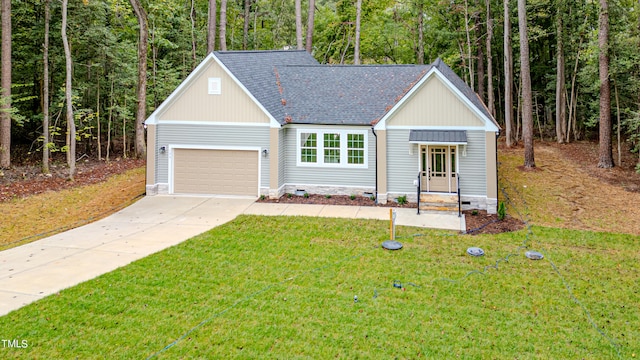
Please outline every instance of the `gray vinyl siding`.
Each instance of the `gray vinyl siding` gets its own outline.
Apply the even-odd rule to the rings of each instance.
[[[413,154],[410,154],[409,129],[389,129],[387,133],[387,170],[388,192],[393,193],[403,193],[412,194],[416,192],[416,188],[412,182],[417,179],[419,168],[419,154],[418,147],[414,144]],[[461,184],[461,194],[466,195],[486,195],[486,184],[485,131],[467,131],[467,137],[466,156],[462,156],[462,148],[459,152],[459,168]]]
[[[409,129],[389,129],[387,132],[387,191],[391,193],[401,193],[414,194],[417,188],[412,184],[417,178],[419,170],[419,153],[415,144],[413,154],[410,154]]]
[[[297,129],[301,127],[292,127],[285,130],[285,184],[327,185],[343,186],[352,187],[375,187],[375,138],[368,127],[333,127],[336,129],[351,129],[360,131],[363,130],[368,130],[367,138],[368,164],[367,168],[313,167],[307,166],[301,167],[297,166]],[[319,127],[308,127],[310,131],[319,129]]]
[[[157,128],[157,147],[175,145],[189,145],[227,147],[259,147],[268,149],[270,144],[270,130],[268,126],[237,126],[229,125],[219,126],[207,124],[205,125],[196,125],[192,123],[190,124],[159,124]],[[169,183],[168,164],[168,158],[169,152],[165,154],[157,154],[156,183]],[[260,181],[261,187],[269,187],[269,159],[261,157],[261,176]]]
[[[467,141],[466,156],[462,156],[462,151],[459,156],[460,180],[460,187],[462,195],[473,195],[486,196],[486,148],[485,144],[486,138],[486,133],[482,130],[476,131],[467,131]],[[495,154],[490,155],[495,157]]]

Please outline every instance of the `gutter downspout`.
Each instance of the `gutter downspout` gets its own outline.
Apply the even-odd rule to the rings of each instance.
[[[375,141],[375,203],[377,206],[378,202],[378,152],[377,139],[377,135],[373,126],[372,125],[371,130],[376,140]]]

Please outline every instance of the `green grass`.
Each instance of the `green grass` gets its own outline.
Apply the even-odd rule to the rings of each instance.
[[[236,220],[145,259],[44,299],[0,318],[1,339],[28,340],[29,347],[20,349],[0,348],[1,358],[147,358],[291,358],[509,358],[598,359],[634,356],[640,352],[640,257],[640,237],[535,227],[530,238],[525,231],[494,236],[460,236],[440,231],[397,227],[405,249],[394,252],[382,250],[379,243],[387,239],[387,223],[382,221],[280,217],[239,216]],[[518,249],[525,239],[531,248],[544,252],[546,260],[528,261]],[[465,254],[468,246],[481,246],[487,254],[476,259]],[[404,283],[405,290],[392,287],[395,280]],[[508,262],[497,262],[513,253]],[[424,236],[408,236],[421,232]]]

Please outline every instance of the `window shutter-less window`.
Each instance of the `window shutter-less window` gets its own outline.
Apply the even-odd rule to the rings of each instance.
[[[219,78],[208,78],[208,94],[213,95],[220,95],[221,93],[221,79]]]

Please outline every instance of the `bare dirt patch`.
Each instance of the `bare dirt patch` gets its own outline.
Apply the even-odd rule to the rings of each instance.
[[[73,181],[68,180],[68,166],[59,164],[51,164],[49,175],[43,174],[39,165],[27,165],[15,166],[8,169],[0,169],[0,202],[43,193],[49,191],[55,191],[99,183],[116,174],[120,174],[128,170],[144,166],[145,161],[137,159],[116,159],[109,162],[94,160],[81,161],[77,163],[77,171]]]
[[[523,148],[508,149],[501,145],[499,150],[501,187],[504,191],[501,200],[515,202],[521,211],[526,212],[534,224],[576,229],[624,233],[640,234],[640,208],[636,206],[640,201],[640,175],[635,173],[634,169],[636,158],[625,152],[622,164],[611,169],[597,169],[597,143],[581,142],[568,144],[544,143],[537,142],[535,148],[536,172],[524,172],[518,169],[523,161]]]

